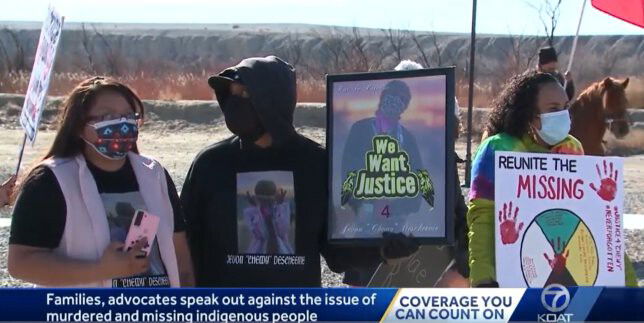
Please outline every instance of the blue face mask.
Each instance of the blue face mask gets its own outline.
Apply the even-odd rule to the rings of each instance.
[[[121,118],[119,119],[109,120],[96,123],[91,125],[95,130],[98,137],[97,142],[93,143],[87,142],[99,153],[109,159],[121,159],[125,158],[128,152],[131,151],[136,143],[138,136],[138,125],[136,120],[132,119]]]
[[[538,130],[538,134],[543,141],[550,145],[555,145],[566,139],[571,127],[571,122],[569,112],[566,108],[565,110],[548,113],[544,113],[540,115],[541,121],[541,129]]]

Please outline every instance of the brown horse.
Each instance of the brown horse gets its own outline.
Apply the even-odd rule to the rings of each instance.
[[[623,82],[612,78],[606,78],[602,81],[596,82],[583,91],[572,104],[570,108],[570,113],[572,124],[570,134],[580,140],[587,155],[597,155],[602,156],[605,154],[603,137],[607,129],[618,138],[624,137],[629,131],[629,119],[627,109],[628,103],[625,93],[625,89],[630,81],[627,77]]]

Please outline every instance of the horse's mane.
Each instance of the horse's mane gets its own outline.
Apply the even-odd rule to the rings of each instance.
[[[599,81],[595,82],[582,91],[572,103],[570,107],[571,112],[574,112],[582,107],[587,107],[596,106],[601,108],[601,104],[588,104],[594,101],[602,98],[603,92],[602,94],[603,86],[603,81]]]
[[[575,103],[579,101],[591,101],[591,100],[602,96],[602,90],[603,86],[602,85],[603,81],[598,81],[593,83],[585,89],[578,96],[575,100]]]

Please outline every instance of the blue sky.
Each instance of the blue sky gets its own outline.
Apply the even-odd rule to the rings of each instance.
[[[159,23],[301,23],[382,28],[396,28],[450,32],[469,32],[471,21],[471,0],[260,0],[105,0],[20,0],[11,2],[10,6],[5,3],[0,11],[0,21],[41,21],[49,3],[54,4],[69,22]],[[543,29],[537,13],[531,5],[539,6],[545,0],[478,0],[477,32],[503,34],[542,34]],[[643,29],[607,15],[593,8],[588,1],[580,34],[644,34]],[[575,33],[583,0],[563,0],[557,35],[570,35]]]

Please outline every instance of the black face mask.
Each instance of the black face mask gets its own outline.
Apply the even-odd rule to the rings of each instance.
[[[254,142],[262,136],[265,132],[265,130],[261,123],[257,114],[248,98],[243,98],[238,96],[231,95],[226,100],[222,107],[222,111],[224,115],[226,124],[229,130],[236,135],[240,137],[243,141]]]

